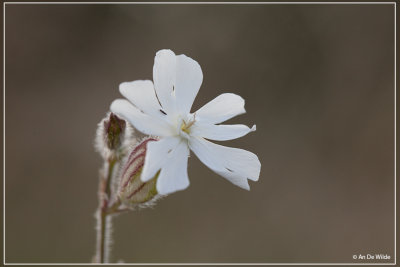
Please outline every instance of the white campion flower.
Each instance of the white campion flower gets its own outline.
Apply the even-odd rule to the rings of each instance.
[[[245,150],[218,145],[206,140],[222,141],[236,139],[256,130],[255,124],[252,128],[240,124],[234,125],[220,125],[220,123],[245,112],[244,105],[244,99],[237,95],[230,93],[221,94],[194,113],[190,113],[192,105],[202,83],[203,77],[200,65],[194,60],[184,55],[176,55],[170,50],[161,50],[156,53],[153,69],[154,84],[149,80],[140,80],[122,83],[119,88],[120,92],[126,99],[115,99],[111,105],[111,111],[126,119],[138,130],[145,134],[160,137],[159,141],[153,141],[148,143],[141,179],[144,182],[149,181],[160,171],[157,181],[156,187],[159,194],[164,195],[186,189],[189,185],[187,167],[190,150],[207,166],[215,172],[241,188],[250,189],[247,179],[258,181],[261,165],[257,155]]]

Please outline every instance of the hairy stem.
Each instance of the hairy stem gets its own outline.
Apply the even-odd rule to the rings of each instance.
[[[108,248],[106,252],[106,235],[107,227],[108,227],[106,223],[106,214],[102,209],[100,212],[100,229],[99,238],[98,242],[100,242],[98,246],[98,250],[100,251],[97,252],[98,256],[98,262],[101,263],[105,263],[105,258],[108,258]]]
[[[96,217],[98,221],[97,232],[97,241],[95,261],[97,263],[106,263],[109,259],[110,248],[108,244],[110,240],[111,222],[111,214],[115,212],[119,208],[119,200],[110,207],[110,203],[112,199],[111,184],[113,177],[114,168],[116,164],[117,160],[115,157],[109,157],[105,172],[106,175],[100,179],[99,194],[99,206]]]

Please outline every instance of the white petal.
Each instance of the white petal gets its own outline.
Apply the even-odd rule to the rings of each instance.
[[[245,125],[240,124],[232,125],[220,125],[196,123],[191,127],[191,135],[217,141],[224,141],[239,138],[251,132],[257,130],[255,125],[251,128]]]
[[[169,136],[173,135],[173,131],[169,124],[162,120],[156,117],[145,114],[132,105],[130,102],[124,99],[117,99],[112,102],[110,109],[112,112],[120,116],[130,122],[136,129],[145,134],[151,135],[162,136]]]
[[[152,81],[148,80],[135,80],[137,81],[127,82],[121,83],[119,87],[120,93],[125,97],[139,109],[145,113],[149,115],[160,117],[160,118],[165,117],[161,110],[162,109],[157,99]]]
[[[200,65],[196,61],[191,58],[184,55],[180,55],[176,57],[176,73],[175,88],[176,102],[176,106],[180,114],[185,114],[189,113],[195,98],[199,90],[203,80],[203,74]]]
[[[225,93],[220,95],[205,105],[196,112],[195,111],[197,120],[215,124],[223,122],[231,118],[246,112],[244,108],[244,99],[236,94],[229,93]]]
[[[158,171],[163,167],[166,161],[173,160],[171,157],[172,156],[172,152],[180,142],[180,138],[174,137],[166,137],[156,141],[149,141],[147,145],[146,151],[145,162],[142,172],[141,177],[142,182],[146,182],[154,177]]]
[[[236,148],[226,147],[212,143],[202,138],[195,137],[190,139],[189,146],[200,160],[213,171],[222,176],[234,184],[242,188],[249,190],[247,178],[257,182],[260,173],[261,163],[256,155],[248,151]]]
[[[189,185],[189,181],[187,171],[187,166],[189,153],[189,149],[186,142],[182,140],[178,145],[172,153],[173,155],[163,167],[158,177],[156,187],[158,192],[162,195],[170,194],[174,192],[186,189]]]
[[[170,113],[175,113],[176,110],[175,105],[175,98],[174,87],[176,75],[176,57],[174,53],[170,50],[161,50],[156,53],[155,60],[153,68],[153,77],[155,89],[158,98],[161,104],[164,111],[169,115],[174,115]]]

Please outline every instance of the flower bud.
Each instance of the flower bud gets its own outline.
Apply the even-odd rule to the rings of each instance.
[[[135,147],[128,157],[126,162],[124,166],[121,170],[119,188],[119,198],[122,203],[129,207],[134,206],[138,204],[150,204],[151,201],[156,199],[155,198],[158,194],[156,187],[157,178],[159,174],[157,173],[154,178],[146,182],[142,182],[140,178],[144,164],[147,146],[148,141],[158,141],[153,138],[147,138]]]
[[[104,119],[98,124],[96,143],[96,147],[99,153],[105,158],[107,158],[111,155],[115,155],[115,152],[119,152],[124,146],[127,147],[127,142],[132,139],[131,137],[132,133],[132,129],[129,126],[126,121],[120,118],[116,115],[112,113],[108,113]]]
[[[118,118],[115,114],[111,113],[110,112],[109,118],[103,122],[104,126],[105,134],[105,141],[109,149],[114,150],[118,149],[121,146],[124,133],[126,126],[126,122],[122,119]]]

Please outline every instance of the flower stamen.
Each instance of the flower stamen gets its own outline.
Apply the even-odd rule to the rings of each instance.
[[[187,124],[183,119],[181,126],[181,131],[182,131],[189,135],[190,133],[190,128],[195,122],[195,117],[194,115],[193,120],[189,120],[189,121]]]

